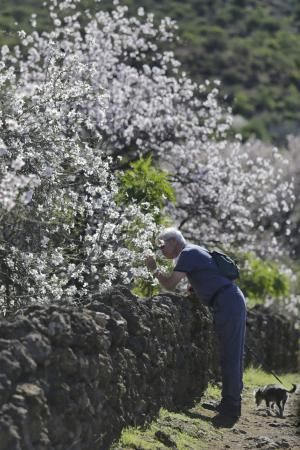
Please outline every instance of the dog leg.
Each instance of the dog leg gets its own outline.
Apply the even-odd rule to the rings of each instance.
[[[280,413],[276,415],[279,415],[281,417],[283,417],[283,406],[282,406],[280,401],[277,401],[276,404],[278,408],[279,412]]]

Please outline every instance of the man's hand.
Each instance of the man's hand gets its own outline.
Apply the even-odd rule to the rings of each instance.
[[[155,269],[157,269],[157,265],[156,261],[154,257],[150,255],[145,258],[145,263],[148,268],[151,272],[155,272],[152,274],[157,278],[159,282],[165,289],[169,290],[173,290],[182,278],[186,276],[186,274],[182,272],[177,272],[173,271],[171,274],[167,275],[162,273],[158,270]]]
[[[157,264],[155,258],[153,256],[149,256],[145,259],[145,263],[149,270],[151,271],[155,271],[157,268]]]

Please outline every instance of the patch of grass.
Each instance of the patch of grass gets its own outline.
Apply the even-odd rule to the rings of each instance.
[[[271,374],[264,371],[258,368],[250,367],[245,371],[244,376],[244,384],[246,388],[254,388],[268,384],[280,384],[278,380]],[[288,389],[292,388],[292,383],[296,384],[300,382],[300,378],[299,374],[288,373],[290,374],[280,374],[279,377],[282,381],[283,385]]]
[[[171,445],[165,445],[164,440],[159,436],[162,435],[174,442],[178,450],[189,450],[209,449],[211,448],[207,441],[207,437],[212,435],[212,433],[222,433],[216,431],[209,422],[202,420],[201,415],[194,411],[183,413],[176,413],[161,409],[159,416],[147,429],[128,428],[123,431],[119,441],[111,447],[111,450],[131,449],[138,450],[156,450],[168,448]]]
[[[205,422],[200,418],[198,414],[194,412],[194,409],[188,412],[184,413],[178,413],[170,412],[163,409],[160,411],[160,415],[157,421],[158,425],[170,430],[179,432],[178,437],[180,440],[181,435],[188,436],[191,438],[199,438],[204,432],[209,431],[209,423]]]
[[[138,450],[152,450],[157,449],[157,450],[166,448],[164,445],[159,443],[155,438],[152,429],[151,425],[150,429],[143,431],[137,428],[127,428],[123,430],[120,440],[111,447],[111,450],[131,449]]]
[[[205,392],[205,397],[208,397],[214,399],[218,399],[220,396],[221,389],[217,384],[213,384],[209,383],[207,390]]]
[[[169,448],[165,445],[164,440],[159,437],[159,433],[168,438],[169,440],[174,442],[178,450],[199,450],[199,448],[206,450],[211,449],[211,442],[206,441],[209,437],[211,440],[216,433],[222,435],[221,431],[216,431],[210,422],[203,420],[202,414],[195,408],[187,412],[179,413],[171,412],[162,408],[158,418],[151,423],[149,427],[145,429],[133,428],[127,428],[123,430],[120,440],[111,447],[111,450],[156,450]],[[209,391],[216,395],[217,391],[216,387],[210,386]]]

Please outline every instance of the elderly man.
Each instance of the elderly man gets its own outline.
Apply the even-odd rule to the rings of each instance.
[[[221,274],[214,260],[207,250],[197,245],[187,244],[179,229],[170,228],[163,231],[159,237],[161,243],[160,248],[165,258],[175,260],[175,266],[171,274],[164,274],[157,267],[155,258],[149,257],[145,263],[162,286],[168,290],[173,290],[182,278],[187,277],[197,297],[206,305],[211,307],[214,319],[214,323],[219,345],[222,382],[222,398],[220,403],[216,405],[207,405],[211,409],[215,409],[219,414],[212,419],[216,426],[232,426],[241,414],[241,394],[243,387],[243,358],[246,316],[245,298],[235,283]]]

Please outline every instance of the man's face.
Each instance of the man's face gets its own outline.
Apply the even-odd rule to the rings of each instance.
[[[176,240],[173,238],[168,238],[170,239],[163,240],[162,244],[159,247],[162,252],[163,256],[168,259],[173,259],[176,255],[175,256]]]

